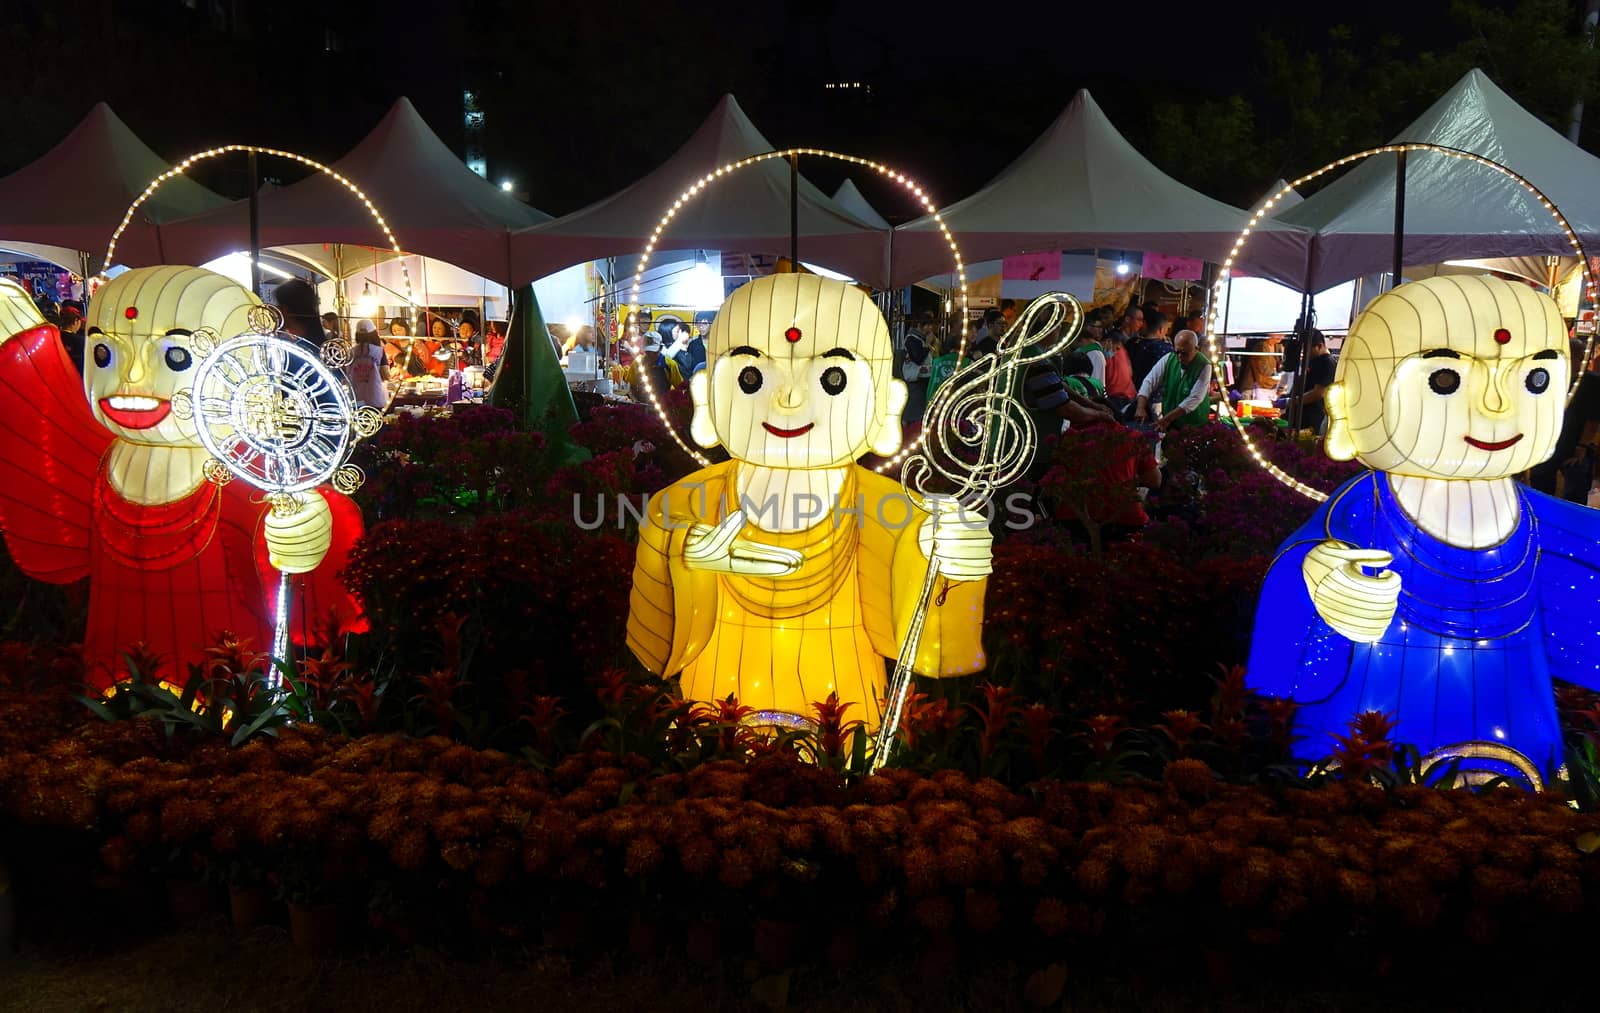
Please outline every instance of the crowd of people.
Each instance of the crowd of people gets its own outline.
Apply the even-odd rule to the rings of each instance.
[[[1318,431],[1323,423],[1322,395],[1333,381],[1333,360],[1321,335],[1313,332],[1307,342],[1308,361],[1301,391],[1293,390],[1294,371],[1283,368],[1283,337],[1251,339],[1232,385],[1199,348],[1206,322],[1203,310],[1181,310],[1171,317],[1153,303],[1132,302],[1120,314],[1108,306],[1089,312],[1081,336],[1064,354],[1044,357],[1028,366],[1018,392],[1041,447],[1026,476],[1036,482],[1050,466],[1045,439],[1061,433],[1116,426],[1147,433],[1149,441],[1110,441],[1107,445],[1136,448],[1105,462],[1101,474],[1107,484],[1135,482],[1141,489],[1156,490],[1162,482],[1155,449],[1160,437],[1174,428],[1200,426],[1210,419],[1216,399],[1263,401],[1284,411],[1299,407],[1301,427]],[[940,386],[960,365],[957,343],[934,314],[913,319],[903,340],[899,370],[910,391],[904,417],[908,424],[919,423]],[[1009,299],[984,313],[967,336],[968,361],[990,355],[1015,319],[1017,307]],[[1111,528],[1136,529],[1148,520],[1142,508],[1136,503],[1118,509]]]
[[[696,313],[691,321],[667,316],[658,321],[650,310],[642,310],[636,318],[630,314],[623,322],[621,333],[637,337],[606,343],[602,348],[595,327],[583,325],[570,332],[560,324],[551,327],[551,340],[558,357],[570,362],[573,353],[596,356],[597,369],[617,368],[635,401],[648,401],[644,386],[647,379],[651,390],[660,391],[682,386],[706,365],[706,340],[714,314],[709,312]]]

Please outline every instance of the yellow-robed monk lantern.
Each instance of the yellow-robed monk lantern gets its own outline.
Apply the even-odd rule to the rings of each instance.
[[[684,698],[709,702],[733,696],[758,710],[805,715],[833,692],[870,726],[878,725],[886,658],[896,658],[932,557],[947,581],[929,609],[913,670],[925,676],[957,676],[979,671],[985,664],[980,639],[986,578],[991,568],[991,538],[984,517],[954,509],[935,516],[915,506],[898,483],[854,463],[869,452],[888,457],[900,449],[906,388],[893,374],[893,351],[885,319],[868,297],[851,285],[813,275],[786,274],[758,279],[734,291],[718,312],[708,336],[706,368],[690,384],[695,406],[691,434],[704,447],[724,446],[732,459],[698,471],[652,497],[639,540],[628,627],[628,645],[647,668],[665,677],[681,673]]]

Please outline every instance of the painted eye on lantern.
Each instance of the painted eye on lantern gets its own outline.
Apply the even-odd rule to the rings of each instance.
[[[192,357],[189,351],[180,347],[172,347],[165,352],[165,360],[168,367],[174,371],[180,372],[188,369],[192,363]]]
[[[1548,370],[1538,367],[1530,372],[1525,381],[1526,390],[1536,395],[1544,393],[1550,385],[1550,376]]]
[[[820,382],[824,391],[831,396],[837,396],[845,389],[847,382],[847,375],[842,368],[836,366],[825,369],[820,378]]]
[[[1444,368],[1433,371],[1429,377],[1429,386],[1433,392],[1442,396],[1450,396],[1459,390],[1461,380],[1458,372],[1453,369]]]
[[[110,347],[103,343],[99,343],[94,347],[93,354],[94,361],[97,366],[101,368],[105,368],[109,366],[112,357]]]
[[[738,378],[738,382],[741,389],[747,394],[754,394],[761,389],[763,382],[763,377],[759,369],[753,366],[747,366],[740,371]]]

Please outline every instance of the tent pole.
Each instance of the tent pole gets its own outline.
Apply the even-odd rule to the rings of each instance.
[[[1296,324],[1296,337],[1299,343],[1299,352],[1292,389],[1293,402],[1291,409],[1291,428],[1293,433],[1298,434],[1302,416],[1301,398],[1303,394],[1309,358],[1309,344],[1314,314],[1315,246],[1308,253],[1307,267],[1302,292],[1302,307],[1300,319]]]
[[[1402,149],[1397,154],[1395,192],[1395,207],[1393,241],[1393,270],[1390,288],[1396,287],[1401,283],[1404,251],[1405,197],[1407,158],[1407,152]]]
[[[342,243],[334,243],[333,248],[333,266],[335,274],[334,283],[334,299],[335,313],[342,318],[348,315],[348,301],[342,264]]]
[[[1297,435],[1301,429],[1304,387],[1309,356],[1310,324],[1309,314],[1312,301],[1309,282],[1302,292],[1302,303],[1299,320],[1296,325],[1296,338],[1298,345],[1298,353],[1293,388],[1294,396],[1291,418],[1291,431]]]
[[[791,273],[798,272],[799,268],[798,251],[798,188],[799,184],[798,153],[790,154],[790,249]]]
[[[259,227],[259,207],[257,154],[253,148],[248,153],[248,178],[249,226],[252,292],[259,298],[261,294],[261,271],[259,262],[260,250]]]

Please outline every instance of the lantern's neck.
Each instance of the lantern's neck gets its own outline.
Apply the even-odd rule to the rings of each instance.
[[[1504,542],[1516,529],[1520,521],[1520,504],[1514,480],[1507,478],[1483,479],[1451,479],[1390,474],[1388,480],[1395,497],[1409,518],[1431,537],[1460,548],[1482,549]]]
[[[791,532],[805,530],[833,516],[849,474],[850,465],[824,468],[775,468],[741,462],[737,466],[735,488],[750,523],[760,529],[772,532]]]
[[[112,487],[121,498],[136,504],[150,506],[172,503],[192,495],[205,480],[204,465],[210,455],[203,447],[139,444],[119,439],[113,442],[107,458],[107,477]]]

